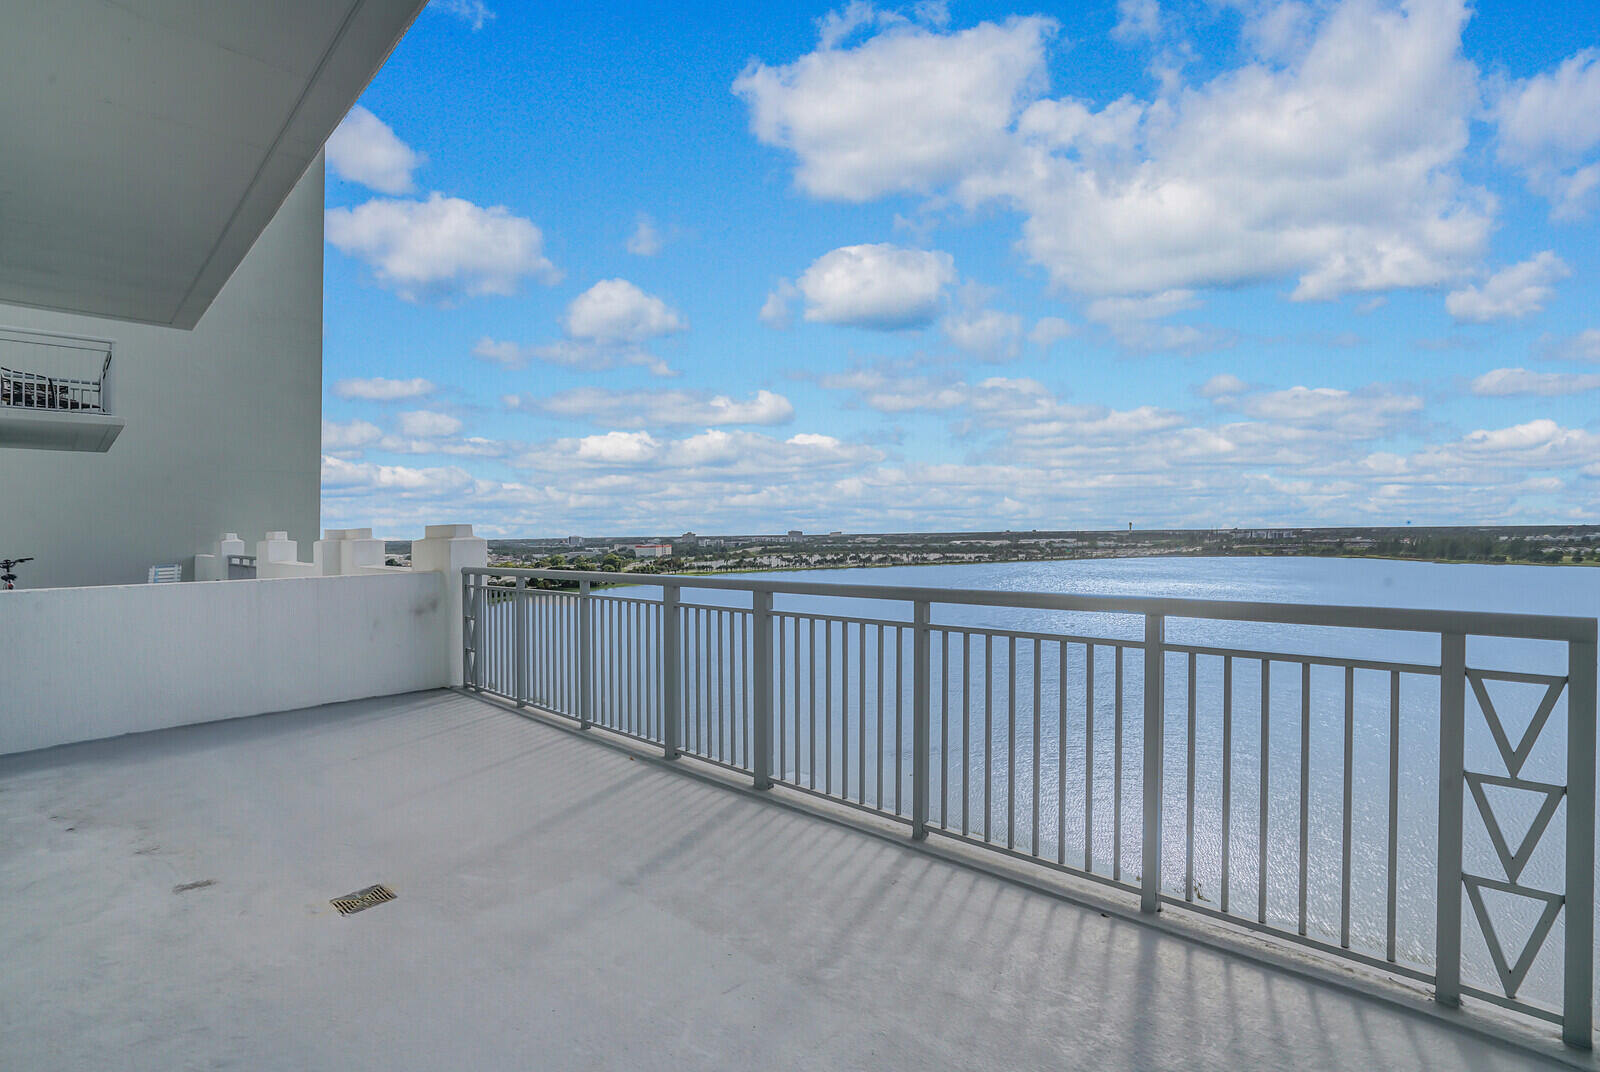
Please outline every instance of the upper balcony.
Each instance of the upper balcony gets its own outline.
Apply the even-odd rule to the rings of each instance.
[[[108,452],[126,423],[111,411],[111,374],[115,345],[111,341],[0,327],[0,447],[69,451]]]

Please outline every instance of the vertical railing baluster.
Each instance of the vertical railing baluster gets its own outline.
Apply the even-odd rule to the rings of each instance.
[[[816,789],[817,757],[817,722],[816,681],[818,668],[816,658],[816,635],[818,623],[817,619],[811,617],[808,621],[807,632],[808,642],[806,675],[807,697],[809,712],[808,751],[808,784],[811,789]]]
[[[579,642],[578,646],[579,678],[579,723],[581,729],[589,729],[591,716],[592,616],[591,581],[584,580],[579,582]]]
[[[949,629],[941,629],[941,651],[940,674],[941,694],[940,785],[939,827],[948,829],[949,806],[948,787],[949,761],[949,696],[950,692]]]
[[[867,623],[859,623],[858,628],[858,641],[857,652],[858,662],[857,693],[858,697],[857,716],[858,751],[857,756],[858,773],[857,802],[864,805],[865,799],[866,775],[865,766],[866,760],[867,690],[866,654],[867,648],[866,633]]]
[[[930,758],[930,698],[931,694],[930,627],[931,606],[927,601],[916,601],[914,605],[913,654],[913,743],[912,784],[912,836],[914,840],[926,839],[929,804]]]
[[[1563,1039],[1570,1046],[1583,1049],[1591,1048],[1593,975],[1596,718],[1596,642],[1591,621],[1587,639],[1568,642],[1567,737],[1567,789],[1564,968]]]
[[[776,649],[777,680],[776,701],[773,707],[773,718],[777,730],[778,746],[777,774],[780,779],[788,779],[787,721],[784,717],[784,706],[787,695],[787,670],[784,655],[787,649],[788,616],[779,615],[778,620],[778,633]]]
[[[716,686],[716,678],[714,678],[712,633],[714,612],[707,607],[698,611],[700,624],[698,639],[701,655],[698,688],[700,699],[700,719],[699,754],[711,759],[715,754],[713,748],[712,702]]]
[[[1185,900],[1193,902],[1194,897],[1194,838],[1196,734],[1196,685],[1197,657],[1195,652],[1190,651],[1187,660],[1186,731],[1186,797],[1185,820]]]
[[[728,617],[731,611],[717,611],[717,757],[724,763],[728,762],[728,735],[733,727],[733,718],[728,711],[728,697],[733,670],[728,662]]]
[[[1311,664],[1306,661],[1301,663],[1301,711],[1300,732],[1298,896],[1298,933],[1303,936],[1307,935],[1309,829],[1309,788],[1310,769],[1309,760],[1311,693]]]
[[[1114,676],[1113,808],[1113,881],[1120,881],[1122,856],[1123,760],[1123,703],[1123,677],[1124,647],[1120,644],[1115,647]]]
[[[1352,877],[1353,770],[1354,696],[1354,667],[1345,667],[1344,748],[1343,771],[1343,811],[1341,889],[1341,946],[1349,949],[1350,939],[1351,885]]]
[[[666,585],[662,591],[661,667],[663,707],[663,753],[666,760],[679,757],[682,711],[680,688],[681,649],[680,608],[681,591],[677,585]]]
[[[1094,816],[1094,710],[1095,645],[1085,643],[1085,676],[1084,699],[1085,708],[1084,745],[1085,814],[1084,827],[1085,838],[1084,853],[1084,871],[1093,872]]]
[[[1224,656],[1223,672],[1221,805],[1220,870],[1220,911],[1227,914],[1229,903],[1230,865],[1231,797],[1232,735],[1232,687],[1233,656]]]
[[[1031,745],[1032,757],[1031,832],[1031,854],[1038,857],[1040,850],[1040,795],[1041,749],[1040,743],[1042,714],[1041,705],[1042,653],[1042,641],[1036,637],[1033,646],[1032,676],[1033,682],[1033,721]]]
[[[832,796],[833,744],[832,715],[833,711],[833,634],[834,622],[826,619],[823,623],[824,633],[824,746],[823,751],[824,773],[824,794]]]
[[[841,787],[840,798],[847,801],[849,797],[849,672],[850,666],[849,629],[850,623],[843,620],[840,624],[840,711],[841,715],[840,736],[840,759]]]
[[[517,706],[525,706],[529,697],[529,643],[527,615],[530,607],[526,578],[518,576],[515,580],[513,600],[513,641],[515,665],[515,699]]]
[[[1058,673],[1057,784],[1057,865],[1065,865],[1065,756],[1067,697],[1067,641],[1058,641]]]
[[[884,714],[885,680],[884,659],[885,649],[884,626],[880,623],[876,628],[877,645],[876,680],[877,684],[876,723],[876,768],[875,806],[879,811],[884,810],[883,778],[884,770]]]
[[[984,747],[983,751],[984,777],[983,793],[984,809],[983,837],[987,844],[991,839],[993,727],[992,710],[993,676],[993,634],[985,634],[984,715]]]
[[[1465,650],[1465,635],[1458,633],[1445,633],[1441,635],[1441,662],[1439,732],[1439,789],[1437,848],[1435,991],[1438,1003],[1452,1007],[1460,1005],[1461,961],[1461,923],[1463,831]]]
[[[1146,614],[1144,624],[1143,746],[1143,781],[1141,911],[1152,914],[1158,911],[1161,883],[1163,818],[1164,716],[1165,653],[1164,616],[1157,614]]]
[[[1387,817],[1388,825],[1386,871],[1386,959],[1393,963],[1396,959],[1396,939],[1398,843],[1399,759],[1400,715],[1400,671],[1390,671],[1389,746],[1389,772]]]
[[[771,592],[758,591],[752,593],[752,621],[754,666],[753,749],[752,767],[755,788],[764,790],[771,787],[771,748],[770,735],[773,724],[771,666],[772,645],[771,640],[771,613],[773,597]]]
[[[632,732],[637,736],[646,736],[648,731],[644,720],[645,708],[642,687],[647,685],[648,679],[643,660],[643,631],[645,624],[645,606],[631,601],[629,607],[630,628],[629,633],[630,656],[628,662],[630,673],[628,715],[628,722]]]
[[[904,775],[904,709],[904,679],[905,631],[903,626],[895,626],[895,718],[894,749],[895,754],[894,775],[894,815],[902,814],[902,799]]]
[[[1015,783],[1016,761],[1016,639],[1014,635],[1008,638],[1008,682],[1007,693],[1008,715],[1007,742],[1007,795],[1006,844],[1008,849],[1014,848],[1015,830],[1016,787]]]
[[[797,786],[802,784],[801,768],[802,764],[801,725],[802,720],[801,699],[801,625],[802,619],[797,613],[793,619],[793,643],[794,663],[792,675],[793,695],[794,735],[793,744],[795,773],[794,782]]]
[[[1261,674],[1260,749],[1258,860],[1257,918],[1260,923],[1266,922],[1267,885],[1269,757],[1270,751],[1270,659],[1261,659]]]
[[[972,828],[968,818],[973,798],[973,634],[963,631],[962,638],[962,838]]]
[[[806,732],[806,784],[816,790],[816,618],[807,618],[805,627],[806,643],[805,670],[805,703],[811,713]]]

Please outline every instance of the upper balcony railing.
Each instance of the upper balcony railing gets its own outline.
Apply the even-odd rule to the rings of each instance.
[[[1558,1024],[1569,1046],[1590,1046],[1594,947],[1596,620],[1588,618],[824,584],[789,581],[471,568],[463,572],[463,677],[469,686],[713,763],[909,824],[913,839],[939,835],[1126,891],[1146,913],[1175,907],[1319,950],[1431,988],[1440,1004],[1455,1006],[1466,996]],[[659,590],[647,596],[592,587],[617,583]]]
[[[110,413],[110,375],[114,346],[113,342],[0,327],[0,406],[44,411]]]

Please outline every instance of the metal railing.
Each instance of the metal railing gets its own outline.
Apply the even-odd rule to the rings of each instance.
[[[468,686],[601,728],[749,774],[759,789],[778,784],[908,823],[912,838],[940,835],[1126,891],[1146,913],[1174,906],[1431,986],[1439,1003],[1455,1007],[1465,995],[1559,1025],[1569,1046],[1589,1047],[1593,1007],[1596,631],[1594,618],[824,584],[788,581],[536,570],[464,569],[464,679]],[[1211,643],[1243,632],[1265,634],[1271,646]],[[593,587],[619,584],[660,590],[656,598]],[[1349,652],[1350,639],[1383,639],[1380,651]],[[1519,702],[1529,716],[1513,731],[1505,715]],[[1467,662],[1469,637],[1489,657]]]
[[[110,413],[110,378],[114,344],[109,341],[0,327],[0,406],[60,412]]]

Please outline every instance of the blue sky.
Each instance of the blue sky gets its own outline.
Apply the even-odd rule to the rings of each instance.
[[[1597,522],[1600,501],[1600,4],[1363,0],[1137,0],[1081,5],[556,5],[434,0],[328,145],[323,522],[407,535],[429,522],[470,521],[490,535],[765,531]]]

